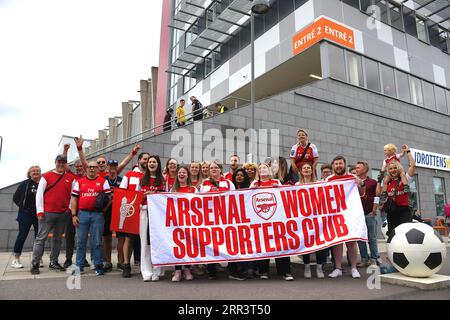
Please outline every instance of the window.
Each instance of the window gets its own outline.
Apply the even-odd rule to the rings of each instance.
[[[378,64],[376,61],[369,59],[365,58],[364,61],[365,66],[366,86],[368,89],[373,90],[379,92],[381,92],[381,87],[379,71]]]
[[[434,94],[433,85],[432,84],[425,81],[422,81],[423,94],[424,98],[424,106],[427,108],[435,110],[435,98]]]
[[[404,22],[405,32],[416,38],[418,37],[416,21],[415,12],[404,6],[403,9],[403,16]]]
[[[335,46],[331,45],[328,46],[329,53],[330,75],[332,77],[343,81],[347,81],[346,78],[345,66],[344,59],[344,50]]]
[[[360,56],[349,51],[345,51],[347,52],[347,57],[348,73],[349,83],[353,84],[354,85],[363,87],[363,78],[362,65],[361,56]]]
[[[264,15],[265,31],[267,31],[275,25],[277,24],[278,20],[278,1],[272,1],[270,5],[270,10]],[[283,0],[285,1],[287,0]]]
[[[357,0],[343,0],[343,2],[355,8],[359,9],[359,1]]]
[[[309,1],[307,0],[295,0],[295,9],[300,8],[301,6],[307,2]],[[281,0],[284,1],[286,0]]]
[[[395,83],[394,80],[394,71],[392,68],[385,65],[381,64],[381,69],[383,88],[383,93],[390,96],[395,97],[396,97]]]
[[[434,177],[433,179],[435,198],[436,212],[437,216],[444,216],[445,193],[444,179],[439,177]]]
[[[251,39],[250,24],[248,24],[248,25],[240,30],[239,35],[239,46],[240,50],[241,50],[250,44]],[[256,33],[256,18],[255,20],[255,35]]]
[[[447,103],[447,107],[448,113],[450,116],[450,90],[448,90],[446,91]]]
[[[294,4],[293,0],[281,0],[283,1],[279,1],[279,19],[280,21],[294,11]]]
[[[209,75],[212,71],[212,61],[211,54],[209,54],[206,58],[205,56],[204,65],[204,75],[205,77]]]
[[[409,203],[411,207],[412,207],[415,209],[420,209],[419,195],[418,182],[418,174],[414,175],[414,180],[410,185]]]
[[[390,22],[389,24],[393,27],[403,31],[403,24],[401,12],[401,8],[390,3],[389,4],[389,14]]]
[[[435,92],[436,104],[437,111],[447,114],[448,112],[446,101],[446,96],[445,89],[441,88],[442,87],[435,86],[434,88]]]
[[[423,19],[416,17],[416,25],[417,29],[418,39],[424,42],[428,43],[427,33],[425,25],[425,21]]]
[[[398,98],[407,102],[410,102],[410,94],[409,87],[408,76],[406,73],[396,70],[396,78],[397,88]]]
[[[429,27],[429,32],[430,44],[440,49],[445,52],[449,52],[448,49],[448,42],[447,44],[448,33],[437,25],[436,25]]]
[[[418,105],[423,106],[424,103],[423,98],[421,80],[412,76],[410,76],[410,83],[411,99],[411,103]]]

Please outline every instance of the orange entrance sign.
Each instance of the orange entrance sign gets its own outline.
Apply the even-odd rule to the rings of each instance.
[[[305,50],[313,45],[323,39],[327,39],[352,49],[355,49],[354,36],[353,30],[323,17],[302,30],[293,37],[293,54],[295,55]]]

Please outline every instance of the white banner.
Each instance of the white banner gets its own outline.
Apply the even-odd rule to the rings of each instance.
[[[360,240],[367,241],[367,231],[364,214],[357,186],[353,179],[344,181],[323,182],[299,186],[284,186],[273,188],[243,189],[229,192],[200,194],[170,193],[161,193],[148,195],[148,203],[152,265],[159,266],[249,260],[304,254],[312,252],[345,242]]]
[[[417,167],[421,167],[446,171],[450,171],[450,156],[416,149],[410,148]]]

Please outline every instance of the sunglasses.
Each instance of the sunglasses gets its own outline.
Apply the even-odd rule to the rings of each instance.
[[[97,161],[97,164],[106,164],[106,161]]]

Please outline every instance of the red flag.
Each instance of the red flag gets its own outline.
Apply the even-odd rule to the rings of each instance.
[[[129,233],[134,234],[139,234],[140,209],[140,205],[142,202],[143,196],[142,192],[118,188],[114,188],[114,192],[112,208],[112,215],[110,229],[112,231]]]

